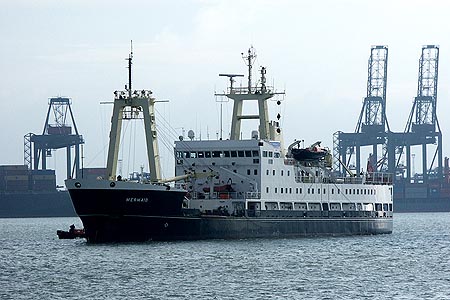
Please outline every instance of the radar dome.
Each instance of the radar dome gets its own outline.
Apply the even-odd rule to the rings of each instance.
[[[192,141],[194,139],[195,135],[193,130],[189,130],[188,132],[188,136]]]

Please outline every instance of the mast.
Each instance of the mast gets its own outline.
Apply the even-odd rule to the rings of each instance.
[[[122,123],[123,120],[140,119],[144,119],[145,134],[146,138],[147,153],[149,165],[151,182],[161,182],[161,176],[160,157],[158,147],[154,105],[156,101],[152,96],[152,92],[148,90],[133,91],[131,78],[133,52],[131,46],[131,51],[128,58],[128,67],[129,71],[128,86],[125,91],[114,91],[114,102],[113,115],[111,121],[110,141],[109,143],[107,165],[107,175],[109,180],[116,180],[116,175],[117,169]]]
[[[278,122],[270,122],[269,118],[267,101],[276,95],[284,95],[284,92],[274,92],[272,87],[266,87],[266,68],[262,67],[260,72],[261,76],[260,81],[262,86],[258,87],[252,87],[252,66],[256,58],[256,54],[254,49],[252,46],[248,51],[248,56],[242,56],[248,68],[248,87],[233,87],[234,77],[242,77],[245,75],[229,74],[219,74],[219,76],[225,76],[229,78],[230,82],[230,86],[227,91],[227,93],[221,94],[216,94],[216,96],[225,96],[234,101],[232,120],[230,139],[233,140],[241,140],[241,124],[242,120],[259,120],[259,138],[263,140],[281,140],[280,132],[281,133]],[[258,115],[243,115],[243,107],[244,101],[258,101]],[[277,105],[282,102],[277,101]]]

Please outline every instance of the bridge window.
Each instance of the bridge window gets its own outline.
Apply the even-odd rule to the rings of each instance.
[[[221,153],[223,152],[220,151],[214,151],[213,150],[212,155],[213,158],[217,158],[221,157]]]
[[[205,151],[205,158],[211,158],[211,152],[209,151]]]
[[[245,157],[252,157],[252,155],[251,151],[247,150],[246,152],[245,150]]]
[[[230,151],[231,157],[237,157],[237,151]]]
[[[238,157],[245,157],[245,156],[244,153],[245,155],[244,151],[238,151]]]
[[[224,151],[224,157],[230,157],[230,151]]]
[[[204,158],[205,156],[203,151],[199,151],[198,154],[198,158]]]
[[[190,158],[190,152],[189,151],[185,151],[183,156],[185,157],[183,158]]]
[[[255,157],[259,157],[259,151],[257,150],[253,150],[252,152],[252,156]]]

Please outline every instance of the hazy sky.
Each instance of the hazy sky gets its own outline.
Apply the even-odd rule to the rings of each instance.
[[[450,1],[438,0],[421,1],[409,0],[368,1],[356,0],[332,1],[232,1],[101,1],[67,0],[10,1],[0,0],[0,71],[1,151],[0,164],[23,164],[23,136],[29,132],[41,134],[50,96],[66,96],[73,99],[72,107],[79,131],[85,137],[84,166],[104,166],[112,105],[100,105],[101,101],[112,101],[113,91],[122,88],[127,80],[126,60],[132,39],[134,47],[134,87],[151,89],[157,98],[171,100],[158,106],[162,136],[167,139],[161,144],[165,176],[169,176],[173,168],[171,154],[164,145],[170,144],[172,138],[191,128],[204,139],[215,139],[219,130],[219,106],[213,94],[226,88],[226,79],[217,77],[219,73],[245,73],[245,66],[240,54],[253,44],[258,56],[254,70],[267,66],[269,82],[287,93],[281,108],[270,105],[272,120],[280,111],[286,145],[295,139],[303,139],[310,143],[320,140],[332,149],[332,134],[337,131],[354,132],[366,91],[367,77],[367,63],[372,45],[387,45],[389,49],[387,96],[387,117],[392,131],[403,131],[417,90],[418,62],[422,45],[431,44],[440,45],[438,100],[438,117],[444,137],[444,155],[450,156],[450,119],[446,117],[450,109]],[[141,150],[133,150],[128,142],[124,156],[124,174],[128,169],[138,169],[145,161]],[[59,173],[65,174],[64,150],[59,150],[49,160],[49,167],[58,169]],[[225,134],[229,132],[232,102],[223,105]],[[172,136],[168,135],[167,122],[176,133]],[[133,159],[126,160],[131,152],[137,152]],[[243,136],[248,136],[254,127],[250,126]]]

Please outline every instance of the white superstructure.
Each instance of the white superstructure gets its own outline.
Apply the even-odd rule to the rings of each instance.
[[[304,161],[295,159],[284,147],[279,121],[269,121],[267,104],[267,100],[280,93],[274,92],[272,88],[265,85],[266,68],[261,67],[260,85],[253,87],[251,83],[251,65],[255,55],[251,48],[247,56],[249,71],[249,87],[233,88],[234,77],[243,75],[220,74],[230,78],[230,86],[226,93],[221,95],[232,99],[234,103],[230,140],[212,140],[202,141],[198,140],[180,141],[175,142],[176,177],[187,173],[215,173],[216,177],[193,178],[180,184],[190,192],[185,207],[199,210],[203,213],[220,213],[232,215],[238,215],[245,209],[252,211],[255,215],[262,214],[268,216],[280,214],[288,217],[287,211],[296,216],[308,212],[308,216],[313,216],[315,211],[319,211],[322,217],[327,210],[329,216],[367,216],[391,218],[393,214],[392,191],[392,179],[388,174],[376,173],[360,174],[343,178],[334,177],[331,171],[331,157],[328,155],[321,159]],[[260,121],[259,130],[248,140],[242,140],[240,132],[241,121],[246,119],[256,119]],[[243,101],[258,101],[258,115],[243,115],[242,111]]]

